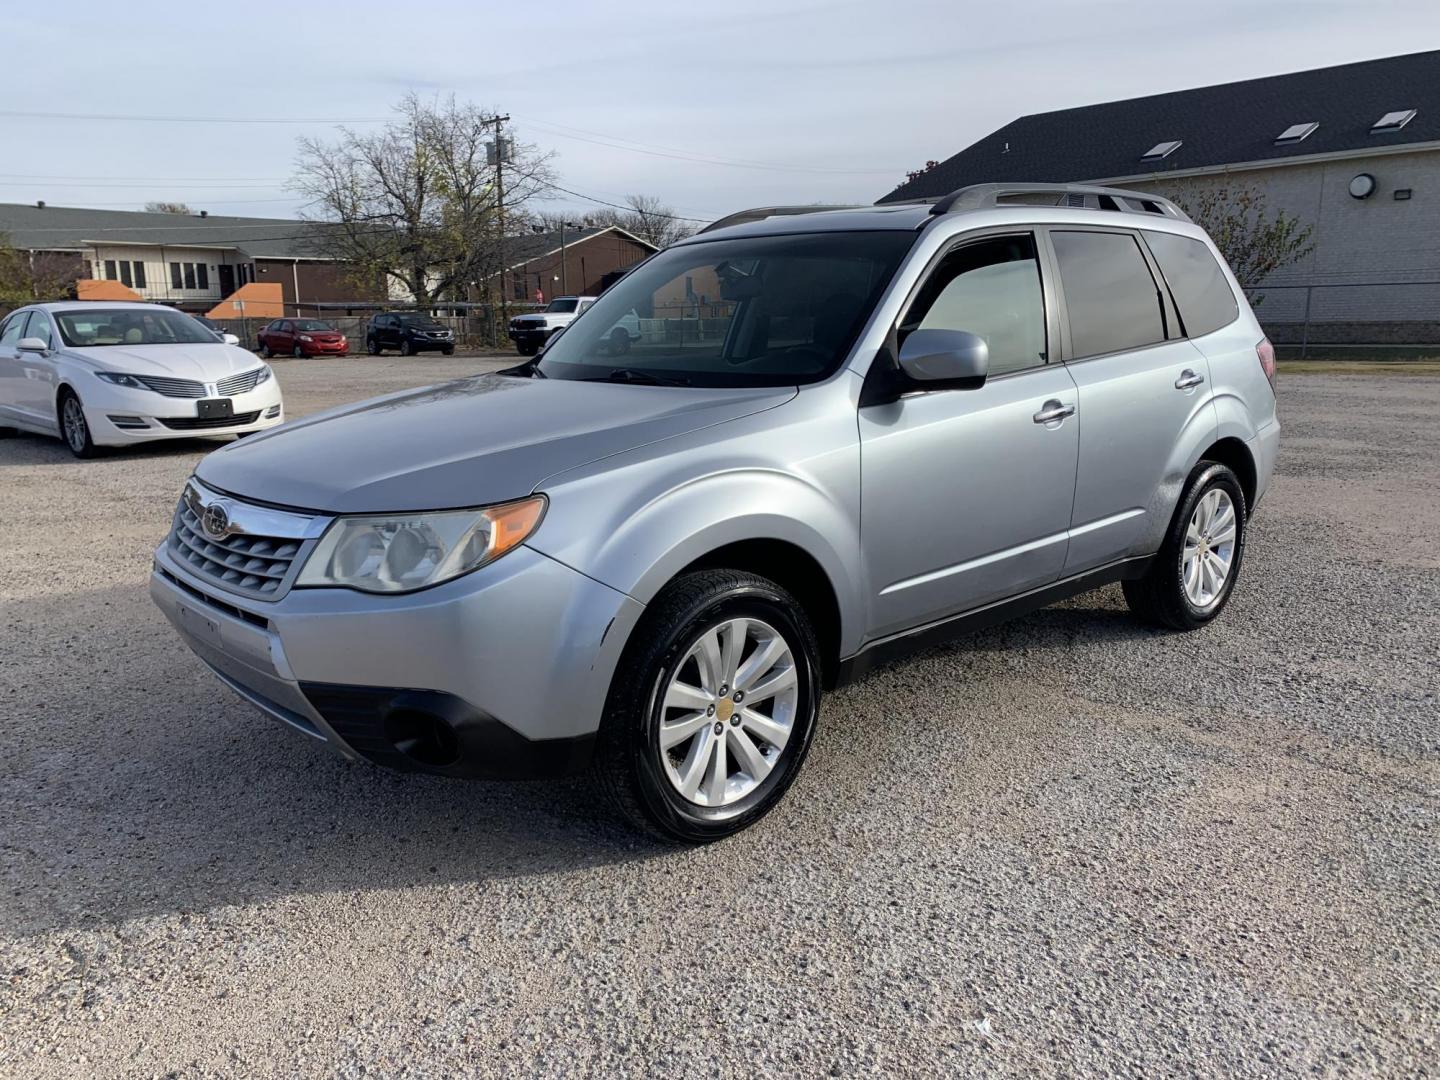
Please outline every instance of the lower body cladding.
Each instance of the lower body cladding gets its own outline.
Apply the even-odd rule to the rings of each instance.
[[[232,595],[188,573],[163,545],[156,553],[150,593],[182,638],[225,684],[271,716],[351,757],[398,769],[465,777],[518,778],[564,775],[587,765],[615,666],[643,605],[524,546],[488,567],[432,589],[406,595],[371,595],[343,589],[294,589],[277,602],[258,602]]]

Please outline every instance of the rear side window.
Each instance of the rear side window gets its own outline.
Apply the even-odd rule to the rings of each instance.
[[[1233,322],[1240,315],[1236,299],[1220,267],[1206,245],[1199,240],[1174,234],[1146,231],[1145,239],[1170,289],[1186,334],[1190,337],[1202,336]]]
[[[1075,359],[1139,348],[1167,340],[1160,292],[1135,238],[1129,234],[1055,231],[1050,234],[1056,252],[1071,332],[1071,346]]]

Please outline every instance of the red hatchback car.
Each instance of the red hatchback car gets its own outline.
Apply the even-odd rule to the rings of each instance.
[[[344,335],[323,321],[308,319],[277,319],[261,329],[257,335],[257,346],[262,356],[287,355],[298,357],[311,357],[319,355],[348,355],[348,340]]]

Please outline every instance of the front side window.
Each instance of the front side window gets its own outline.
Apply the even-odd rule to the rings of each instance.
[[[55,319],[61,338],[68,347],[96,347],[130,345],[186,344],[217,344],[214,335],[188,315],[165,308],[142,310],[135,308],[87,308],[56,312]]]
[[[700,386],[785,386],[818,381],[836,372],[917,234],[898,230],[749,237],[676,245],[655,256],[617,282],[548,346],[539,365],[542,373],[553,378],[669,382]]]
[[[48,318],[42,313],[38,311],[32,313],[24,336],[38,339],[44,343],[47,348],[51,347],[53,339],[51,327]]]
[[[28,313],[20,312],[9,317],[0,328],[0,345],[13,346],[21,339],[23,329],[28,317]]]
[[[1047,358],[1046,314],[1041,277],[1034,237],[1027,235],[980,240],[965,245],[947,255],[924,286],[900,326],[900,339],[915,329],[967,330],[985,339],[989,353],[989,375],[995,376],[1043,365]]]
[[[1071,349],[1076,359],[1135,349],[1167,340],[1161,294],[1134,236],[1124,233],[1052,231],[1051,237],[1057,258],[1071,334]]]
[[[1208,247],[1200,240],[1174,234],[1145,231],[1145,239],[1169,287],[1187,337],[1200,337],[1235,321],[1239,314],[1237,301],[1224,275]]]

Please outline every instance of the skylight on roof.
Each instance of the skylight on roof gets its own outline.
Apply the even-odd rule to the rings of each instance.
[[[1142,156],[1141,160],[1157,160],[1167,157],[1182,145],[1182,141],[1178,140],[1162,141],[1154,146]]]
[[[1395,131],[1402,128],[1415,117],[1417,110],[1413,109],[1392,111],[1383,115],[1371,128],[1371,133]]]
[[[1317,130],[1319,125],[1317,121],[1291,125],[1275,139],[1276,144],[1287,144],[1300,142]]]

